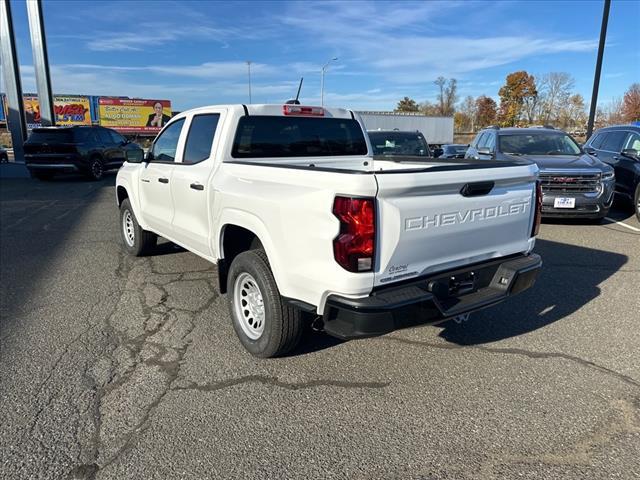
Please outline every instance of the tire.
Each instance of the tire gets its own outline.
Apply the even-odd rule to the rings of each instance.
[[[128,197],[121,203],[120,210],[120,233],[124,248],[130,255],[137,256],[143,256],[151,252],[156,245],[157,241],[157,234],[144,230],[140,226],[131,207]]]
[[[636,187],[635,191],[634,200],[634,206],[635,214],[639,222],[640,220],[640,182]]]
[[[227,280],[227,300],[234,329],[242,345],[254,356],[262,358],[281,356],[289,352],[299,344],[303,331],[303,324],[301,312],[285,303],[280,295],[265,252],[260,249],[246,251],[237,255],[231,264]]]
[[[48,171],[31,171],[30,173],[32,177],[37,179],[41,181],[48,181],[52,179],[53,177],[53,173]]]
[[[104,175],[104,165],[100,157],[95,156],[90,159],[88,170],[87,174],[90,179],[96,181],[102,179]]]

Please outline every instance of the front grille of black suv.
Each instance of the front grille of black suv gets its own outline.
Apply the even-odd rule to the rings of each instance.
[[[590,193],[600,193],[601,174],[599,172],[595,173],[582,173],[578,174],[571,172],[556,172],[552,173],[544,172],[540,172],[539,178],[543,192],[551,194],[558,194],[567,193],[571,194]]]

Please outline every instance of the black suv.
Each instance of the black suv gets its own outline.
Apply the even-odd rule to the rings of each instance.
[[[574,139],[563,131],[550,128],[506,128],[490,127],[479,132],[467,151],[465,158],[484,160],[514,160],[514,158],[524,158],[537,164],[540,170],[539,175],[543,193],[542,215],[548,217],[602,219],[607,215],[613,201],[614,185],[615,181],[613,168],[583,151]]]
[[[70,172],[80,172],[95,180],[100,179],[106,170],[119,168],[124,162],[126,150],[140,148],[115,131],[107,128],[96,126],[75,126],[71,127],[54,127],[34,128],[24,145],[25,157],[25,164],[33,177],[44,180],[49,179],[57,173]]]
[[[633,202],[636,216],[640,222],[640,126],[632,125],[622,125],[603,128],[596,131],[584,146],[585,151],[591,155],[596,156],[602,161],[612,166],[615,170],[615,191],[620,197]]]

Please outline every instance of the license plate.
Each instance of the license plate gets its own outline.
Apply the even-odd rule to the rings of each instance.
[[[575,208],[575,198],[559,197],[558,197],[554,199],[554,208]]]

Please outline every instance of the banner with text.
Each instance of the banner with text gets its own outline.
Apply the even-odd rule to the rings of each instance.
[[[141,133],[145,132],[156,133],[171,119],[171,102],[167,100],[125,99],[109,97],[100,97],[98,101],[98,116],[100,125],[105,127],[112,128],[123,133]]]
[[[56,125],[91,125],[90,104],[89,96],[72,96],[54,95],[54,112],[56,117],[55,121]],[[24,95],[23,99],[27,128],[30,129],[41,127],[40,112],[40,107],[37,96],[31,95]]]

